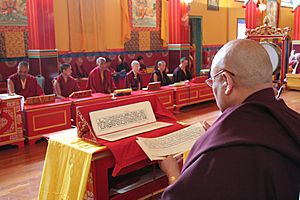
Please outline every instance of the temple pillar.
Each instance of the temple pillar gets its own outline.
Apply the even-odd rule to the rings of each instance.
[[[246,28],[249,29],[253,29],[262,25],[262,12],[259,10],[258,3],[260,3],[255,0],[249,0],[249,1],[245,3],[245,14]]]
[[[169,65],[170,71],[172,71],[179,65],[181,57],[185,57],[189,58],[189,52],[190,48],[189,39],[189,24],[188,9],[188,5],[184,3],[179,0],[169,0],[169,42],[168,46],[169,54]]]
[[[58,54],[56,48],[55,41],[54,18],[54,9],[53,0],[27,0],[28,26],[29,31],[28,34],[28,55],[30,66],[30,73],[36,76],[41,75],[44,79],[44,90],[47,95],[53,93],[52,80],[58,73]]]

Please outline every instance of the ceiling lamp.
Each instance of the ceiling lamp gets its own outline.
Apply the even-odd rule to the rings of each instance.
[[[261,12],[265,11],[267,7],[266,4],[262,3],[259,4],[259,9]]]
[[[193,2],[193,0],[180,0],[182,3],[189,4]]]

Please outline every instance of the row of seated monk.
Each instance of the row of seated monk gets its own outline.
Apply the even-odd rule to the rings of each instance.
[[[29,64],[26,62],[20,62],[16,73],[10,76],[7,81],[8,87],[8,94],[16,94],[24,96],[26,98],[28,97],[44,95],[44,93],[41,87],[38,83],[35,77],[29,74]],[[99,57],[96,61],[97,66],[89,73],[87,84],[85,89],[90,90],[94,93],[102,93],[111,94],[116,88],[114,83],[113,72],[109,69],[110,62],[109,58]],[[72,93],[80,90],[78,83],[75,78],[71,77],[72,72],[72,68],[70,64],[64,63],[60,65],[60,73],[53,81],[53,87],[57,97],[67,97]],[[125,78],[126,88],[130,88],[133,90],[141,90],[143,85],[140,73],[141,64],[136,60],[131,61],[131,69],[126,74]],[[155,69],[150,78],[150,82],[160,82],[161,86],[165,86],[172,83],[166,72],[167,71],[166,62],[162,60],[157,63],[157,69]],[[188,68],[188,59],[184,57],[180,59],[180,65],[173,71],[173,81],[174,83],[182,81],[191,80],[192,76]],[[125,73],[128,69],[123,69]]]
[[[110,58],[106,58],[107,66],[107,67],[111,72],[114,79],[123,78],[125,78],[126,74],[127,73],[131,71],[131,68],[126,61],[124,55],[118,55],[117,60],[118,64],[113,66],[112,61]],[[72,76],[75,78],[86,78],[88,77],[90,72],[81,64],[79,63],[75,63],[72,69]],[[147,67],[144,61],[144,60],[143,56],[138,56],[136,60],[140,63],[139,73],[144,73],[147,71]]]

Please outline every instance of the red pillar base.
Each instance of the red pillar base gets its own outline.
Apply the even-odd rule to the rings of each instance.
[[[169,70],[172,72],[180,63],[180,59],[183,57],[189,58],[189,54],[190,46],[189,44],[170,44],[168,45],[169,53]]]
[[[44,78],[44,90],[45,94],[51,94],[53,93],[52,80],[57,76],[59,72],[58,61],[58,54],[57,50],[29,50],[28,53],[29,60],[30,66],[30,72],[31,74],[36,76],[41,74]]]

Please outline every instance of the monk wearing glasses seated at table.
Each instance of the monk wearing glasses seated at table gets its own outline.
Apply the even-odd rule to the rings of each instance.
[[[91,89],[93,93],[104,93],[108,94],[112,93],[115,89],[116,88],[113,80],[112,75],[110,71],[107,66],[106,59],[103,57],[99,57],[96,61],[97,65],[90,73],[88,78],[87,85],[87,89]]]
[[[160,162],[160,166],[167,176],[170,184],[165,190],[162,196],[161,200],[197,200],[201,199],[210,200],[263,200],[270,199],[299,200],[300,170],[300,114],[289,108],[282,99],[276,98],[272,86],[272,76],[273,70],[270,58],[264,47],[255,41],[243,39],[231,41],[223,46],[214,57],[211,68],[211,79],[207,79],[207,84],[212,87],[217,105],[222,113],[216,121],[211,125],[204,123],[205,133],[195,142],[180,172],[177,161],[172,155]]]
[[[80,90],[77,82],[76,79],[71,76],[72,72],[72,68],[71,65],[67,63],[64,63],[60,65],[60,75],[55,79],[53,84],[57,97],[67,97],[74,92],[78,91]]]
[[[18,65],[17,69],[17,73],[13,74],[9,77],[7,81],[8,89],[8,94],[12,95],[16,94],[20,95],[25,97],[24,98],[36,96],[44,95],[44,93],[41,87],[38,83],[35,77],[29,74],[29,64],[26,62],[20,62]]]

